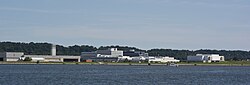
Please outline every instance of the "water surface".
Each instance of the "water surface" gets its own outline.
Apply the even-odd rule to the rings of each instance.
[[[0,85],[196,85],[194,84],[201,85],[250,85],[250,67],[241,67],[239,66],[235,67],[213,66],[182,66],[178,67],[158,66],[123,66],[101,65],[0,65]]]

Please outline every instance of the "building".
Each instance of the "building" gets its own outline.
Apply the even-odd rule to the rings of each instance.
[[[35,61],[48,62],[80,62],[80,56],[59,56],[45,55],[24,55],[24,59],[25,57],[29,57],[33,60],[31,61],[37,62]]]
[[[103,50],[99,50],[92,52],[82,52],[81,55],[81,61],[91,60],[95,62],[104,61],[110,62],[114,62],[118,60],[118,57],[122,57],[123,55],[123,51],[121,51],[116,48],[109,48],[111,49]]]
[[[148,53],[137,51],[132,50],[130,51],[125,52],[117,50],[117,48],[111,48],[107,50],[99,50],[92,52],[82,52],[81,55],[81,61],[91,60],[95,62],[103,62],[101,61],[109,62],[141,62],[145,61],[154,62],[159,62],[163,63],[170,62],[180,62],[180,60],[177,60],[172,57],[150,57],[149,58]]]
[[[146,58],[142,56],[138,57],[134,57],[126,56],[122,56],[124,57],[119,57],[118,60],[118,62],[123,62],[127,61],[134,62],[139,62],[147,60],[146,59]]]
[[[169,56],[163,57],[154,57],[150,56],[146,57],[140,56],[142,57],[136,57],[125,56],[117,58],[120,59],[117,61],[122,62],[123,61],[138,62],[144,62],[142,61],[146,62],[150,62],[148,63],[154,62],[163,63],[167,63],[170,62],[168,63],[175,62],[179,62],[181,61],[173,58],[175,57],[167,57]]]
[[[121,51],[116,48],[111,48],[107,50],[97,50],[96,53],[99,54],[98,57],[122,57],[123,55],[123,51]]]
[[[20,59],[24,54],[23,52],[1,52],[0,55],[0,61],[19,61]]]
[[[142,57],[147,57],[148,55],[148,53],[141,51],[129,50],[131,51],[127,51],[123,53],[124,56],[137,57],[144,56]]]
[[[198,54],[195,56],[187,56],[187,61],[196,61],[200,62],[198,61],[203,62],[216,62],[225,61],[224,58],[224,56],[220,56],[219,54]]]
[[[173,58],[175,57],[171,57],[165,56],[167,57],[149,57],[145,58],[149,61],[147,62],[153,62],[166,63],[174,63],[179,62],[181,61]]]
[[[24,55],[24,59],[25,57],[29,57],[33,60],[31,61],[35,61],[50,62],[80,62],[80,56],[72,56],[58,55],[60,56],[56,55],[56,45],[53,44],[51,50],[51,55]]]
[[[35,61],[50,62],[80,62],[80,58],[82,57],[78,56],[60,56],[62,55],[58,56],[56,54],[56,45],[52,45],[51,54],[52,55],[24,55],[24,53],[22,52],[4,52],[0,53],[0,61],[18,61],[23,60],[27,57],[29,57],[33,60],[31,61],[37,62]]]
[[[97,57],[97,52],[96,51],[94,52],[82,52],[81,55],[81,61],[92,60],[93,62],[93,59]]]

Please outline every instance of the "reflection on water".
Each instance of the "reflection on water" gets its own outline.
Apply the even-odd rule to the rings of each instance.
[[[0,85],[87,85],[85,84],[94,85],[101,85],[105,84],[110,85],[118,85],[122,84],[135,85],[133,84],[142,85],[150,85],[154,84],[159,85],[159,84],[164,85],[168,84],[192,85],[196,84],[201,85],[199,84],[205,85],[203,84],[216,85],[231,85],[250,84],[250,67],[234,67],[212,66],[182,66],[178,67],[156,66],[119,66],[97,65],[0,65]]]

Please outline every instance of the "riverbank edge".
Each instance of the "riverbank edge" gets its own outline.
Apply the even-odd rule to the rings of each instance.
[[[0,62],[0,65],[34,65],[38,64],[45,65],[110,65],[125,66],[131,65],[134,66],[146,66],[150,65],[155,66],[162,66],[166,65],[167,67],[167,64],[165,63],[149,63],[151,64],[145,63],[105,63],[107,62],[103,63],[98,63],[94,62],[90,63],[82,62],[38,62],[40,63],[32,62]],[[186,64],[180,63],[179,65],[178,63],[175,65],[182,66],[250,66],[250,64],[246,63],[248,64],[241,63],[243,64],[218,64],[208,63],[210,64],[206,63],[188,63],[190,64],[186,63],[188,64],[184,63]]]

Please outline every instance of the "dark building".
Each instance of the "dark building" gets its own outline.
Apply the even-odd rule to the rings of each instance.
[[[123,55],[126,56],[134,57],[143,56],[145,57],[148,56],[148,53],[140,51],[131,50],[129,51],[123,52]]]

